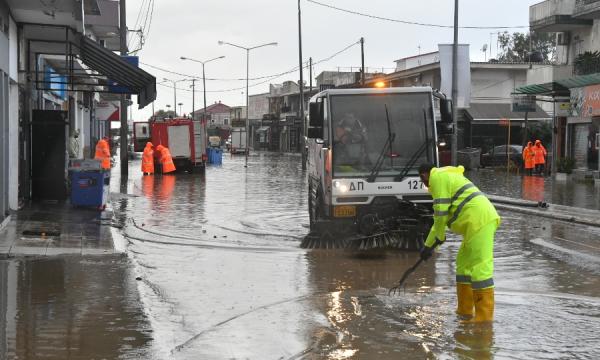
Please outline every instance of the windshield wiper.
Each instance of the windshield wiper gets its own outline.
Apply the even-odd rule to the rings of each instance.
[[[426,113],[424,108],[423,110],[424,117],[425,135],[425,141],[419,148],[411,157],[407,163],[398,175],[394,177],[394,181],[399,182],[403,181],[406,176],[407,176],[409,171],[413,168],[416,162],[427,149],[428,144],[429,146],[430,140],[428,137],[428,133],[427,118]]]
[[[385,160],[385,155],[388,150],[388,148],[391,153],[392,145],[395,139],[395,133],[391,133],[391,123],[388,111],[387,104],[384,104],[385,108],[386,118],[387,122],[388,136],[387,140],[379,155],[375,164],[371,171],[369,176],[367,178],[367,182],[374,182],[377,177],[381,167]]]

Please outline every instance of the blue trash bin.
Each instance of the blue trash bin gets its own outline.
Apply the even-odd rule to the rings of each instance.
[[[223,152],[222,149],[213,149],[213,164],[217,165],[221,165],[222,163],[222,156]]]
[[[107,202],[110,182],[110,172],[101,170],[87,170],[89,171],[72,170],[70,171],[71,189],[71,204],[74,206],[88,206],[92,207],[105,208]]]

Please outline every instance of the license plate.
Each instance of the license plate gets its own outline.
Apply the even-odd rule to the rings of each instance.
[[[334,217],[355,217],[356,215],[356,207],[347,205],[345,206],[335,206],[334,209]]]

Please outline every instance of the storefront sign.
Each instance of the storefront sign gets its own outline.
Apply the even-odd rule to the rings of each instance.
[[[104,121],[120,121],[120,103],[117,101],[102,101],[97,104],[96,109],[96,119]]]
[[[571,103],[569,102],[564,102],[560,103],[556,103],[556,116],[561,117],[566,117],[570,116],[571,112]]]
[[[588,117],[600,116],[600,85],[587,86],[589,87],[571,89],[571,116]]]

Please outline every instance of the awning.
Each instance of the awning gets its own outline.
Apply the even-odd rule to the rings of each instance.
[[[600,73],[593,73],[595,74],[582,75],[570,78],[557,81],[559,83],[564,86],[568,88],[574,88],[583,87],[591,85],[595,85],[600,84]]]
[[[271,128],[267,126],[264,126],[260,127],[258,130],[257,128],[257,132],[265,132],[269,130]]]
[[[139,107],[140,109],[153,102],[156,98],[156,78],[143,70],[130,64],[118,55],[100,45],[94,41],[84,36],[80,36],[80,55],[81,61],[94,70],[105,76],[109,79],[116,82],[120,86],[128,89],[127,93],[137,94]]]
[[[521,122],[525,121],[525,113],[516,112],[512,112],[512,104],[492,103],[471,103],[469,108],[464,110],[466,118],[474,124],[499,124],[506,119],[510,119],[510,121]],[[528,112],[528,120],[533,121],[551,120],[552,118],[546,112],[536,105],[536,112]]]
[[[523,86],[516,89],[515,93],[520,94],[537,95],[559,97],[563,96],[568,98],[570,95],[570,89],[600,84],[600,73],[593,73],[595,74],[582,75],[555,81],[550,83],[530,85]]]
[[[547,96],[556,97],[562,96],[569,97],[570,93],[569,88],[565,86],[560,82],[556,81],[554,82],[540,84],[528,85],[517,88],[515,92],[516,94],[535,95]]]

